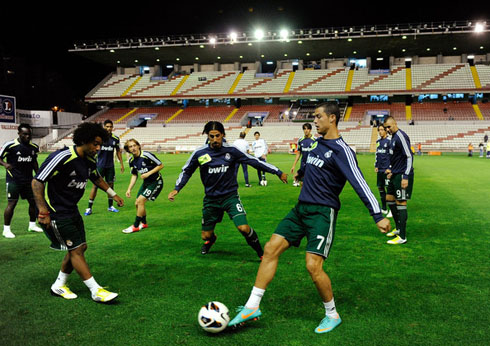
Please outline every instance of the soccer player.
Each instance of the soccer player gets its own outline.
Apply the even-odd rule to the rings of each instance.
[[[248,301],[235,318],[228,325],[234,326],[261,316],[259,306],[265,290],[275,275],[280,255],[291,246],[299,246],[302,237],[307,237],[306,254],[306,267],[322,299],[326,315],[315,330],[316,333],[327,333],[340,324],[341,320],[336,310],[330,279],[323,269],[323,263],[328,256],[333,242],[337,215],[340,205],[339,196],[347,179],[369,211],[381,232],[387,232],[390,228],[389,220],[383,217],[378,203],[368,186],[358,166],[355,153],[340,136],[337,128],[341,113],[336,102],[328,102],[318,105],[314,112],[314,123],[320,135],[309,154],[304,168],[300,169],[296,175],[304,178],[298,203],[280,223],[266,245],[263,259],[259,267],[254,286]]]
[[[136,211],[135,223],[122,231],[124,233],[132,233],[148,227],[147,219],[146,204],[147,201],[155,201],[162,190],[164,185],[160,170],[163,169],[163,164],[156,156],[149,152],[143,151],[138,141],[134,139],[130,139],[125,143],[124,147],[126,151],[133,154],[129,161],[132,176],[126,193],[126,197],[131,198],[131,191],[137,181],[139,173],[143,182],[138,192],[135,203]]]
[[[254,153],[254,156],[260,160],[261,161],[266,162],[266,159],[268,151],[268,147],[264,139],[260,138],[260,132],[256,131],[254,134],[255,139],[252,143],[252,149]],[[267,184],[266,175],[265,176],[265,171],[261,169],[257,169],[258,177],[259,181],[259,185],[264,186],[268,185]]]
[[[60,271],[56,280],[51,287],[51,294],[68,299],[74,299],[78,296],[70,290],[66,283],[74,268],[90,291],[92,299],[97,302],[108,302],[117,297],[117,293],[107,291],[98,284],[92,275],[85,258],[87,247],[84,224],[83,220],[79,212],[77,204],[82,197],[89,179],[116,201],[119,206],[123,206],[124,202],[102,178],[96,168],[96,162],[95,155],[109,135],[100,124],[86,122],[79,125],[74,132],[73,141],[75,145],[61,149],[49,155],[32,181],[32,188],[38,211],[38,219],[46,235],[51,242],[51,249],[68,251],[62,262]]]
[[[303,168],[306,163],[306,159],[308,155],[308,153],[311,149],[311,147],[315,141],[311,133],[312,127],[310,123],[306,123],[302,125],[304,136],[299,139],[297,145],[297,150],[295,158],[293,165],[291,169],[291,174],[293,174],[297,163],[301,155],[301,161],[300,168]],[[300,186],[300,182],[294,181],[292,186]]]
[[[124,172],[124,164],[122,158],[119,137],[113,134],[113,122],[108,119],[104,121],[104,127],[109,135],[108,139],[103,143],[100,150],[97,155],[97,169],[102,177],[109,185],[113,190],[114,186],[115,177],[114,160],[114,151],[120,163],[121,174]],[[97,192],[97,186],[93,184],[89,197],[88,207],[83,215],[87,216],[92,214],[93,205]],[[120,211],[113,206],[113,199],[108,195],[108,211],[113,212],[117,212]]]
[[[402,244],[406,243],[406,227],[408,215],[407,212],[407,201],[411,198],[414,180],[413,159],[413,153],[411,150],[410,140],[407,134],[398,128],[397,124],[394,118],[390,116],[384,120],[384,126],[391,137],[390,147],[389,151],[390,155],[390,168],[385,170],[388,179],[387,192],[387,203],[392,213],[396,228],[386,235],[392,237],[396,237],[386,242],[389,244]]]
[[[376,143],[375,166],[375,171],[377,174],[377,184],[378,190],[380,194],[383,214],[387,215],[387,217],[392,217],[392,213],[387,209],[386,194],[385,188],[387,179],[385,172],[390,166],[390,158],[389,154],[390,140],[387,135],[386,129],[382,125],[378,125],[378,133],[380,137]]]
[[[3,236],[6,238],[15,238],[14,234],[11,230],[11,222],[13,217],[14,211],[20,197],[27,200],[29,205],[28,211],[30,220],[27,231],[36,232],[42,232],[42,229],[36,225],[36,206],[32,192],[31,183],[33,175],[33,171],[37,173],[39,166],[38,167],[37,156],[39,151],[39,147],[31,141],[32,137],[32,127],[28,124],[20,124],[18,127],[18,138],[14,140],[6,142],[3,146],[0,152],[0,165],[4,166],[6,170],[7,205],[4,214],[4,221]]]
[[[235,140],[233,144],[236,148],[237,148],[242,152],[246,154],[248,154],[250,150],[250,146],[248,142],[245,139],[246,133],[244,132],[240,132],[239,137],[239,139]],[[241,163],[245,181],[245,186],[248,187],[252,187],[249,183],[248,174],[248,169],[246,164],[245,163]]]
[[[216,224],[222,220],[225,211],[233,221],[238,230],[244,237],[249,245],[257,254],[260,259],[264,253],[256,231],[248,225],[245,211],[238,194],[237,171],[240,163],[244,163],[278,176],[283,182],[287,184],[287,175],[283,173],[276,167],[242,152],[233,146],[223,143],[225,132],[223,124],[217,121],[210,121],[205,126],[204,131],[208,136],[210,143],[195,150],[185,164],[173,190],[168,195],[169,201],[174,201],[175,197],[186,184],[195,171],[199,166],[201,179],[204,186],[205,192],[203,203],[202,230],[201,236],[204,241],[201,251],[203,255],[208,254],[212,245],[216,242],[217,237],[214,232]]]

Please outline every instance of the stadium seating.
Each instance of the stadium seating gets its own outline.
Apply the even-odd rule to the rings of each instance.
[[[469,102],[459,102],[437,103],[426,102],[428,103],[412,103],[412,117],[414,121],[423,120],[477,120],[477,117],[472,106]]]

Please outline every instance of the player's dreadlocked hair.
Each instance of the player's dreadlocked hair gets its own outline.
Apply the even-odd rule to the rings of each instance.
[[[203,131],[202,134],[209,134],[210,131],[215,130],[216,130],[222,133],[223,136],[225,136],[225,131],[224,127],[222,123],[217,121],[209,121],[205,126]]]
[[[328,115],[333,114],[336,116],[336,124],[337,126],[340,119],[340,110],[337,102],[333,101],[329,101],[320,104],[315,107],[318,108],[323,108],[325,113]]]
[[[89,122],[84,122],[77,127],[74,132],[73,137],[73,142],[78,146],[93,142],[97,136],[101,138],[103,142],[107,140],[109,135],[107,131],[103,128],[101,124]]]

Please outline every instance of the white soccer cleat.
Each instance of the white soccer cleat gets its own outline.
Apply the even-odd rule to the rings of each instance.
[[[58,287],[51,286],[51,290],[50,290],[52,295],[61,297],[68,300],[74,299],[78,297],[75,293],[73,293],[65,284],[64,286]]]
[[[141,226],[137,227],[135,227],[132,225],[127,228],[122,230],[122,232],[127,234],[137,232],[141,229]]]
[[[15,234],[12,233],[11,230],[4,230],[2,234],[5,238],[15,238]]]
[[[396,229],[394,229],[394,230],[386,234],[386,236],[391,237],[393,237],[399,235],[400,231]]]
[[[407,240],[400,237],[400,236],[396,236],[398,237],[392,239],[386,242],[389,244],[393,244],[395,245],[399,244],[403,244],[407,242]]]
[[[43,229],[36,225],[32,225],[34,226],[29,226],[28,228],[28,232],[35,232],[42,233],[43,231]]]
[[[92,293],[92,299],[97,302],[101,302],[104,303],[109,302],[116,298],[119,295],[116,293],[108,291],[101,287],[99,287],[96,293]]]
[[[294,187],[299,187],[300,185],[300,183],[296,181],[294,181],[293,184]]]

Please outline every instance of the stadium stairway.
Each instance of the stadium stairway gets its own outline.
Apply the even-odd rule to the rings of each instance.
[[[457,65],[452,67],[448,70],[445,71],[426,81],[420,85],[419,84],[418,89],[423,89],[427,87],[429,85],[448,76],[453,73],[462,68],[466,66],[465,65],[459,64]]]
[[[339,69],[335,70],[319,77],[305,84],[295,88],[290,92],[298,92],[308,87],[318,83],[341,72],[345,71],[344,67]]]

